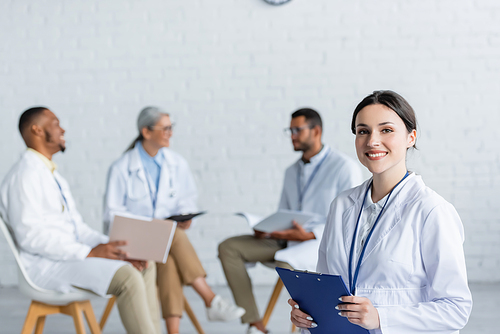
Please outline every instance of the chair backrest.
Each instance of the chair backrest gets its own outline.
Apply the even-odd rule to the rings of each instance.
[[[12,230],[8,224],[0,217],[0,227],[9,246],[15,258],[18,269],[18,280],[20,289],[23,290],[27,288],[31,288],[38,291],[42,292],[46,292],[50,290],[43,289],[34,284],[31,280],[27,274],[23,264],[22,264],[19,251],[17,245],[15,241],[14,234]]]

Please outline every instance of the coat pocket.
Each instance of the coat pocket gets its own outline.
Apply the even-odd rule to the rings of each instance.
[[[148,187],[147,186],[144,182],[137,177],[131,177],[128,183],[127,188],[127,196],[130,201],[141,201],[146,199],[150,196]]]

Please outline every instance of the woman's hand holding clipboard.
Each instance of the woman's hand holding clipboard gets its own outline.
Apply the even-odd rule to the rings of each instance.
[[[275,268],[293,300],[290,304],[294,309],[291,317],[298,316],[299,320],[294,323],[300,327],[308,327],[309,331],[314,334],[342,334],[346,333],[353,334],[369,334],[368,330],[351,322],[343,315],[339,315],[339,308],[346,306],[349,298],[363,299],[369,300],[363,297],[351,296],[341,276],[298,271],[280,268]],[[313,322],[317,325],[315,328]]]

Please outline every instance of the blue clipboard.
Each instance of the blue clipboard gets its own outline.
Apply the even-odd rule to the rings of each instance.
[[[289,270],[277,267],[276,270],[293,300],[298,303],[302,311],[312,316],[318,327],[308,329],[313,334],[368,334],[369,331],[357,325],[351,323],[344,317],[338,315],[339,311],[334,308],[340,303],[339,297],[349,295],[351,295],[346,286],[341,276]]]

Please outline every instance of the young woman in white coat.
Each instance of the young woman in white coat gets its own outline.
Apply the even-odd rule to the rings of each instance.
[[[444,199],[425,185],[421,177],[406,169],[406,151],[415,146],[417,125],[413,109],[403,97],[391,91],[377,91],[362,100],[354,111],[351,128],[356,137],[355,142],[358,159],[372,173],[372,177],[361,185],[340,194],[332,203],[319,251],[318,272],[342,276],[353,296],[343,296],[336,312],[341,316],[373,333],[393,334],[428,333],[456,333],[466,325],[472,306],[472,300],[468,286],[463,248],[464,234],[462,223],[454,207]],[[308,315],[300,310],[300,305],[290,299],[288,303],[292,306],[291,319],[296,326],[303,328],[314,328],[322,324],[314,322],[314,314]]]
[[[140,112],[137,123],[139,135],[122,157],[117,160],[109,169],[107,187],[105,198],[104,213],[105,226],[109,230],[115,214],[128,213],[162,219],[179,214],[196,212],[196,204],[197,192],[193,178],[186,160],[181,156],[168,148],[172,134],[172,124],[169,115],[156,107],[146,107]],[[206,274],[196,253],[185,232],[191,226],[191,221],[178,222],[166,264],[157,264],[157,281],[163,316],[166,321],[167,333],[172,334],[179,333],[180,319],[184,311],[182,285],[191,285],[204,301],[207,308],[207,319],[214,321],[227,321],[239,318],[244,313],[243,309],[223,299],[212,291],[205,279]]]

